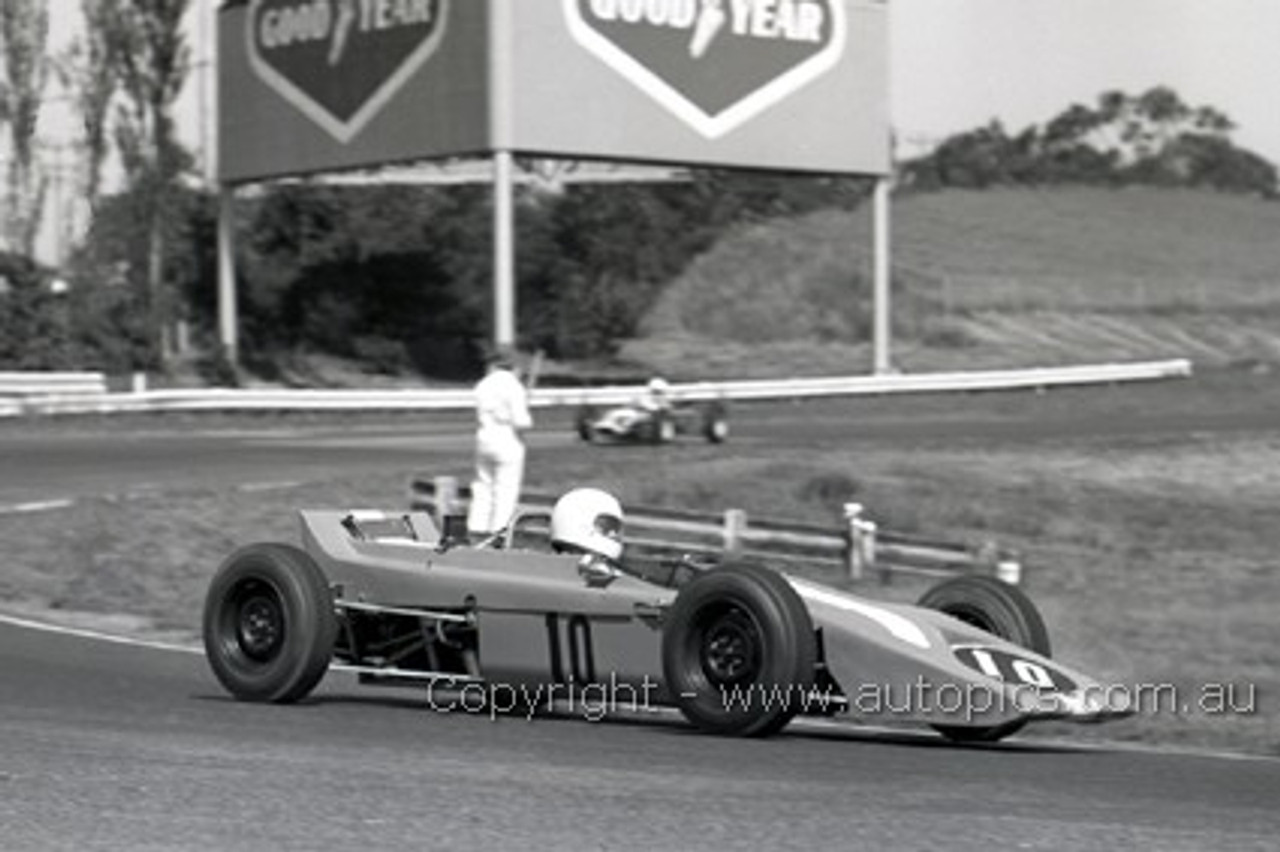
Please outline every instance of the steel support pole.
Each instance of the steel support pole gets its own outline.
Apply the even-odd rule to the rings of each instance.
[[[238,366],[238,311],[235,270],[234,213],[234,189],[229,185],[220,183],[218,193],[219,199],[217,233],[218,299],[218,314],[219,338],[226,358],[233,367]]]
[[[515,232],[513,190],[513,158],[510,150],[496,150],[493,155],[493,171],[494,255],[493,259],[494,277],[494,343],[499,346],[513,346],[515,342]]]
[[[489,69],[491,81],[490,114],[493,166],[493,273],[494,277],[493,322],[494,343],[499,346],[515,346],[516,334],[515,229],[513,192],[514,174],[512,115],[514,84],[511,58],[514,53],[514,27],[512,13],[513,0],[496,0],[490,3],[489,38]]]
[[[874,348],[874,361],[873,372],[878,375],[893,372],[891,357],[891,274],[890,251],[890,180],[888,176],[877,179],[873,200],[874,220],[874,285],[874,321],[873,326]]]

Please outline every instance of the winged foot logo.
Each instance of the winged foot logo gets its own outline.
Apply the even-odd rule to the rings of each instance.
[[[270,87],[341,142],[349,142],[407,82],[440,46],[447,20],[449,0],[252,0],[247,18],[246,34],[250,63],[255,73]]]
[[[784,99],[836,66],[845,50],[847,22],[843,0],[562,0],[568,29],[577,42],[707,138],[719,137]]]

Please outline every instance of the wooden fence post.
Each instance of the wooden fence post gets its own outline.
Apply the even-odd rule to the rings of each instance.
[[[861,542],[861,532],[860,523],[863,506],[859,503],[845,503],[842,508],[846,525],[846,564],[850,580],[858,581],[862,579],[865,567],[863,556],[863,548]]]
[[[875,542],[877,527],[875,522],[862,517],[864,507],[859,503],[845,503],[843,508],[846,525],[846,563],[850,580],[861,580],[867,570],[874,568],[875,562]]]
[[[742,534],[747,526],[747,513],[740,509],[726,509],[724,515],[723,538],[723,552],[728,555],[736,555],[741,553],[743,547]]]
[[[1016,551],[1010,550],[1000,550],[995,565],[995,576],[999,579],[1012,585],[1020,585],[1022,578],[1022,567]]]

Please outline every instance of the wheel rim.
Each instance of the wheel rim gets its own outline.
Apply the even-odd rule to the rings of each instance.
[[[739,684],[756,680],[762,667],[762,644],[759,626],[749,612],[736,605],[729,604],[707,613],[704,628],[699,635],[698,657],[703,675],[712,686]]]
[[[286,631],[286,622],[282,597],[273,584],[254,578],[241,582],[233,592],[224,625],[230,629],[225,632],[233,653],[253,663],[266,663],[278,656],[284,643]]]

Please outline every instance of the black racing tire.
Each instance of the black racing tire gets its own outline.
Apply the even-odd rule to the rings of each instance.
[[[1047,628],[1036,606],[1021,589],[996,578],[983,576],[962,576],[945,581],[926,591],[917,605],[948,614],[957,619],[1045,657],[1051,657],[1051,645]],[[968,726],[934,725],[935,730],[951,740],[961,742],[995,742],[1016,733],[1026,724],[1024,719],[993,726]]]
[[[575,418],[575,430],[579,438],[583,441],[589,443],[594,440],[595,434],[592,424],[596,417],[596,413],[595,409],[589,406],[583,406],[578,409]]]
[[[724,404],[718,401],[708,404],[703,413],[703,434],[707,441],[714,444],[719,444],[725,442],[729,435],[728,411]]]
[[[643,424],[644,434],[647,441],[652,444],[658,445],[670,443],[676,439],[678,431],[677,423],[670,413],[663,411],[658,411],[653,413],[649,421]]]
[[[671,697],[686,718],[701,730],[722,735],[764,737],[778,732],[798,713],[815,681],[817,654],[815,633],[809,611],[789,582],[777,572],[756,566],[738,565],[717,568],[697,575],[682,587],[666,617],[662,645],[664,679]]]
[[[237,700],[291,704],[306,697],[322,679],[332,658],[338,627],[331,593],[325,575],[308,554],[292,545],[265,543],[243,547],[225,560],[212,580],[206,596],[203,615],[203,638],[207,659],[217,679]]]

